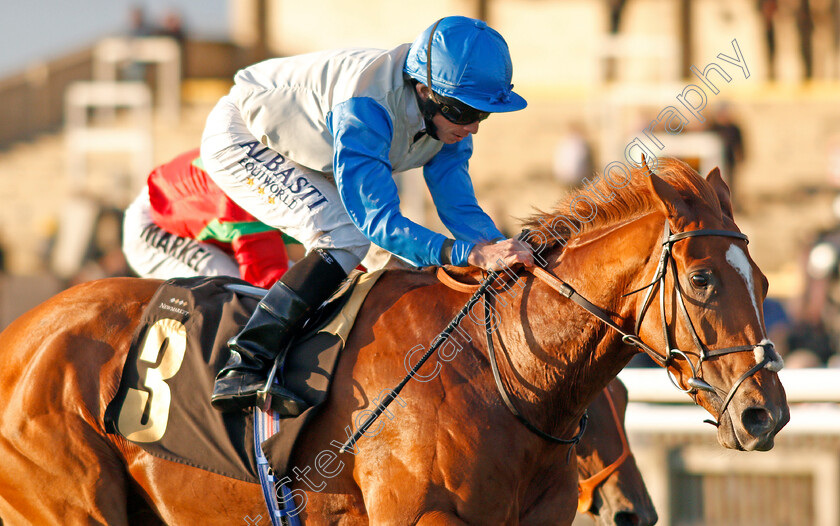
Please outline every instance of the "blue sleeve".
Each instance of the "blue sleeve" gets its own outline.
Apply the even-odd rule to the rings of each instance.
[[[388,156],[393,135],[393,127],[389,115],[381,105],[369,98],[354,98],[335,106],[328,117],[328,124],[334,139],[335,152],[333,161],[335,180],[340,197],[352,221],[366,237],[386,250],[406,259],[416,266],[441,265],[440,253],[445,237],[413,222],[401,214],[397,186],[393,179],[392,168]]]
[[[475,243],[505,238],[491,219],[481,208],[477,202],[468,170],[468,161],[472,154],[472,135],[456,143],[444,145],[440,152],[424,167],[424,176],[440,218],[443,223],[457,239],[470,243],[470,250]],[[462,248],[457,241],[453,251],[453,262],[456,258],[456,250]],[[458,256],[466,260],[466,254],[462,254]]]

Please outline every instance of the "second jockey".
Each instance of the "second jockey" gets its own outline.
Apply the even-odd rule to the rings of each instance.
[[[239,277],[257,286],[268,288],[281,278],[290,265],[285,244],[296,250],[300,245],[290,238],[284,239],[281,232],[262,223],[231,200],[208,176],[202,165],[198,149],[193,149],[152,170],[147,180],[147,184],[125,213],[124,222],[123,251],[130,266],[141,277],[164,279],[198,275]]]

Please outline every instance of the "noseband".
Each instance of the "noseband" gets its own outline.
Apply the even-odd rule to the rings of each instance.
[[[725,392],[708,384],[701,376],[703,362],[709,359],[731,353],[762,350],[763,358],[737,380],[726,395],[718,411],[718,420],[722,417],[738,389],[745,380],[764,367],[777,372],[780,368],[781,360],[775,352],[772,342],[766,339],[756,344],[731,347],[711,350],[704,345],[697,334],[687,310],[679,285],[676,263],[672,255],[673,245],[678,241],[692,237],[707,236],[729,237],[749,242],[747,236],[741,233],[727,230],[703,229],[671,234],[669,224],[665,222],[661,254],[653,281],[644,287],[624,295],[627,296],[647,289],[641,310],[637,317],[634,333],[627,333],[614,322],[605,311],[590,302],[575,291],[572,287],[544,269],[537,267],[527,268],[537,277],[566,297],[579,305],[622,335],[622,341],[643,351],[661,366],[665,368],[670,381],[681,391],[692,394],[700,390],[708,391],[723,396]],[[670,266],[674,276],[673,293],[676,297],[682,317],[691,334],[700,358],[696,366],[685,352],[671,346],[665,314],[664,292],[666,273]],[[658,285],[663,334],[667,352],[662,355],[643,342],[638,335],[644,316],[651,303],[654,290]],[[691,370],[691,376],[687,381],[688,388],[683,388],[668,369],[679,357],[688,363]],[[704,420],[717,427],[721,421]]]

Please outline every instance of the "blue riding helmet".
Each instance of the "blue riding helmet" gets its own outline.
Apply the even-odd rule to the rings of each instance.
[[[512,90],[512,65],[508,47],[502,36],[483,21],[460,16],[444,17],[421,33],[410,47],[404,70],[408,75],[431,88],[438,95],[453,98],[482,112],[508,112],[520,110],[527,106],[526,100]],[[431,80],[427,78],[427,48],[432,54]],[[430,35],[434,29],[434,34],[430,42]]]

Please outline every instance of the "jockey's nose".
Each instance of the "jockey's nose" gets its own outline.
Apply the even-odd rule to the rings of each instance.
[[[475,122],[468,124],[464,126],[465,130],[472,134],[476,134],[478,132],[480,121],[475,121]]]

